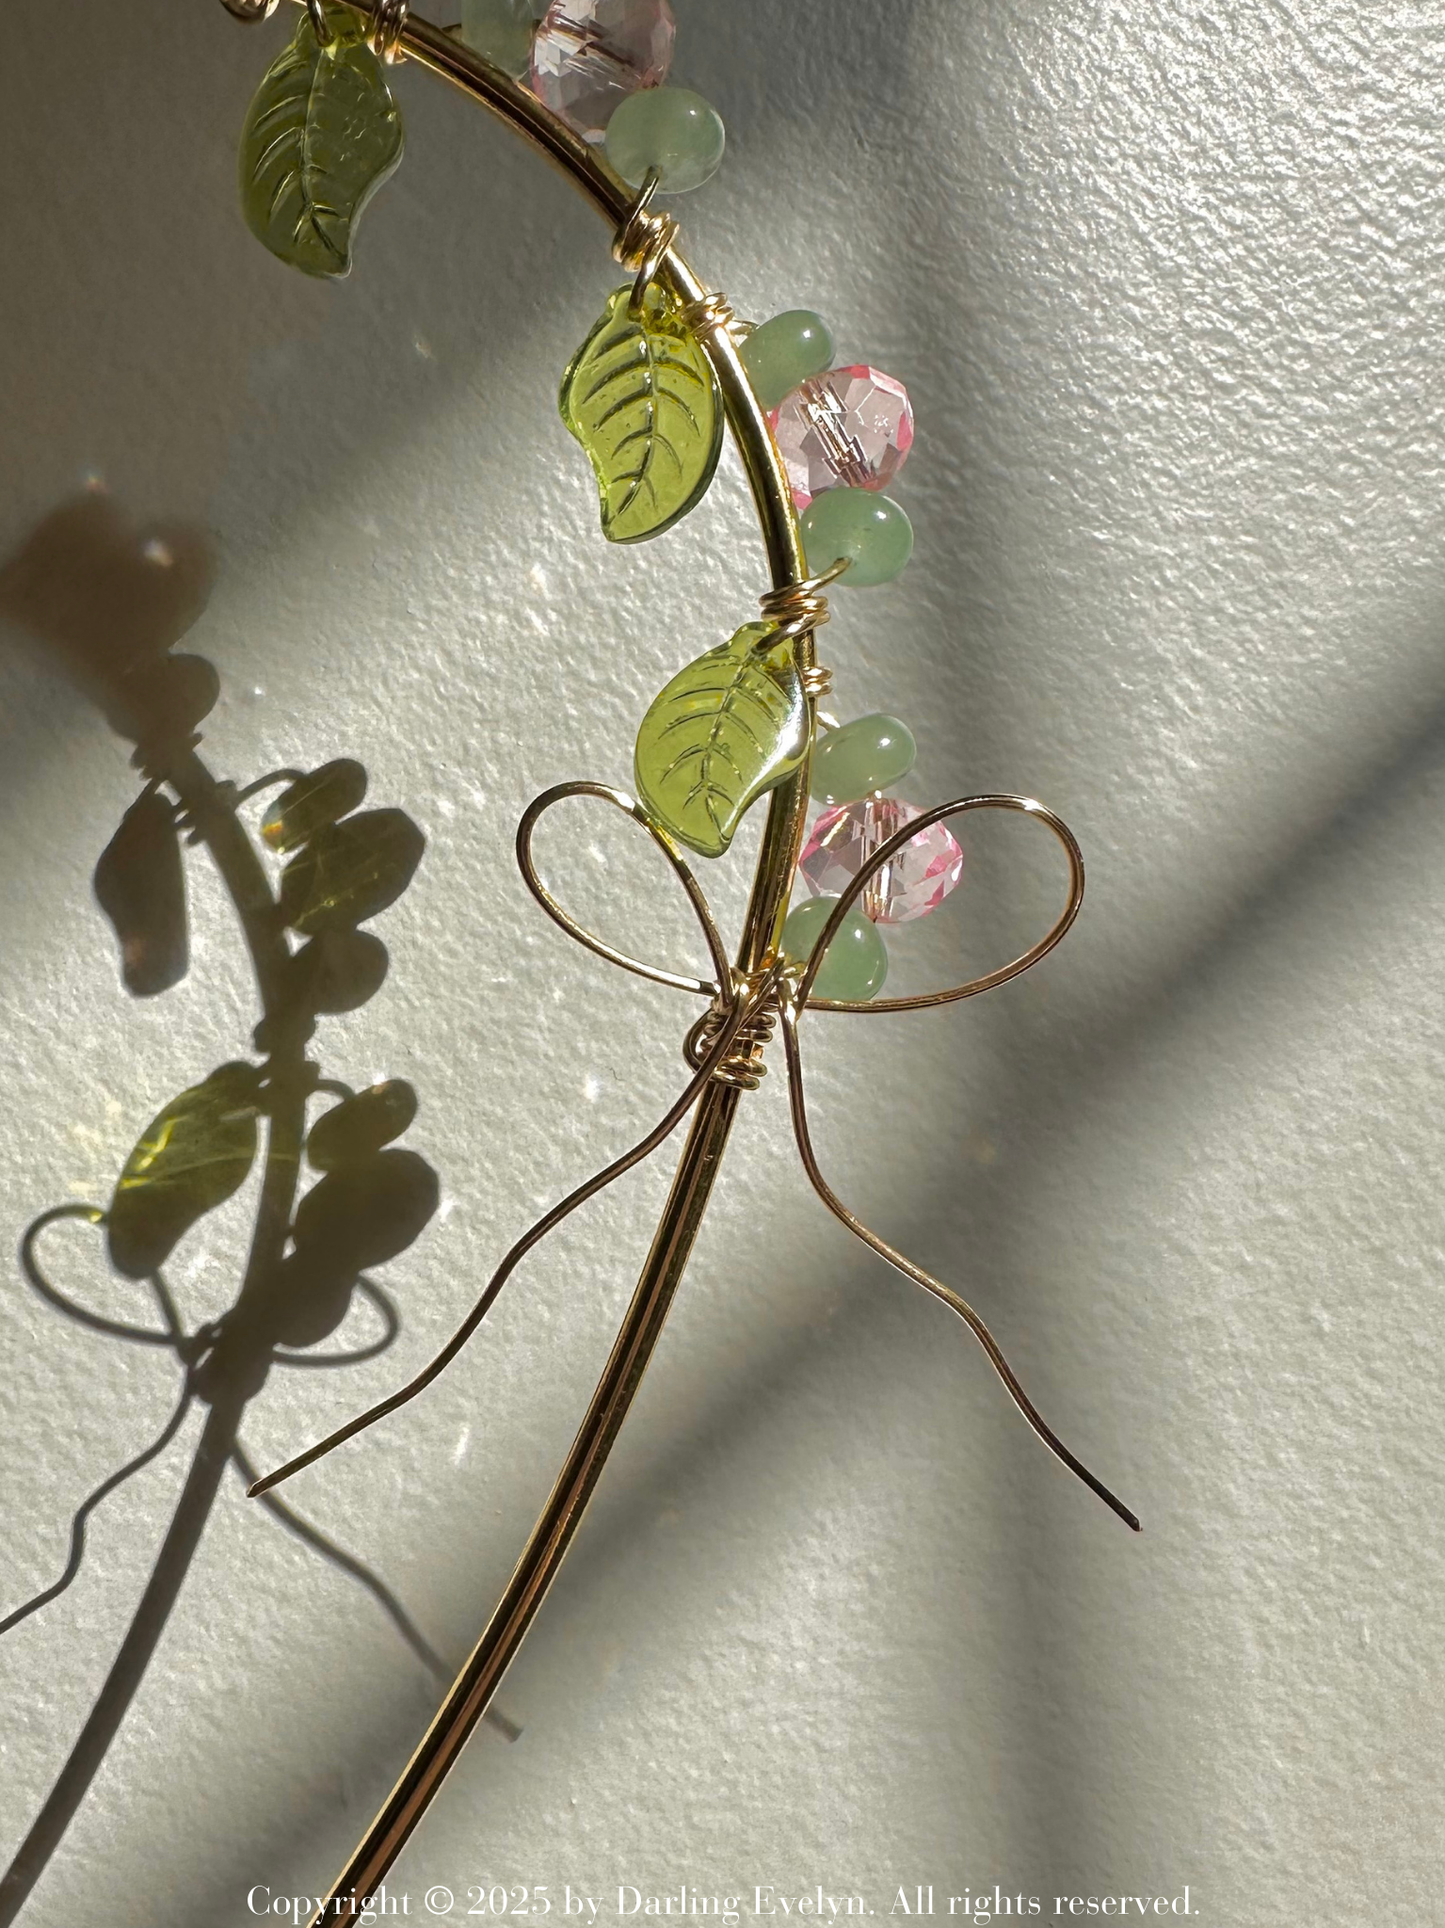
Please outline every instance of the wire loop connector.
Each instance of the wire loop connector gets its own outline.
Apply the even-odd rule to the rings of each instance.
[[[697,338],[720,329],[730,333],[735,329],[736,321],[729,302],[721,291],[713,291],[694,301],[686,303],[680,311],[680,317],[685,327]]]
[[[775,993],[769,992],[741,1022],[734,1036],[733,1047],[712,1070],[713,1080],[745,1090],[757,1089],[768,1068],[761,1060],[776,1027],[778,1007]],[[705,1063],[720,1033],[737,1012],[756,999],[763,980],[738,979],[730,999],[719,995],[686,1035],[683,1048],[684,1060],[697,1069]]]
[[[848,568],[848,559],[840,558],[827,571],[799,582],[767,591],[758,600],[763,619],[777,623],[781,640],[793,639],[819,628],[831,619],[828,598],[822,592]]]
[[[633,316],[641,313],[647,292],[678,235],[679,225],[674,217],[651,211],[651,202],[660,183],[660,175],[654,169],[649,171],[631,208],[618,229],[612,249],[614,258],[624,267],[636,269],[636,278],[629,307]]]
[[[375,0],[372,22],[366,36],[368,44],[379,60],[389,66],[403,58],[400,52],[400,42],[406,28],[410,0]]]

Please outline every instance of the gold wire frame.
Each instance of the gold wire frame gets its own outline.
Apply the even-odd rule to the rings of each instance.
[[[1049,1450],[1137,1532],[1139,1521],[1057,1438],[1031,1403],[982,1319],[961,1297],[872,1232],[832,1191],[818,1166],[807,1119],[797,1025],[806,1010],[868,1014],[922,1009],[978,995],[1030,969],[1062,939],[1079,911],[1084,885],[1083,859],[1071,831],[1055,813],[1033,799],[999,794],[962,798],[919,814],[877,849],[835,905],[805,969],[787,965],[778,946],[806,821],[808,758],[772,793],[736,957],[730,958],[699,883],[676,844],[627,793],[595,780],[559,784],[534,800],[518,825],[517,856],[525,883],[544,911],[568,936],[605,961],[643,978],[709,1000],[683,1047],[694,1074],[653,1130],[543,1215],[507,1252],[467,1317],[424,1369],[397,1392],[250,1486],[253,1496],[267,1491],[424,1391],[466,1345],[520,1260],[568,1215],[659,1147],[691,1115],[690,1127],[657,1231],[610,1356],[558,1478],[497,1607],[392,1792],[311,1919],[315,1924],[356,1912],[393,1865],[489,1702],[559,1569],[654,1349],[693,1245],[743,1091],[759,1084],[766,1044],[781,1025],[794,1133],[805,1172],[825,1205],[861,1241],[948,1306],[974,1333],[1024,1417]],[[441,28],[409,17],[405,0],[341,0],[366,22],[368,43],[386,60],[412,59],[494,112],[567,174],[614,230],[613,254],[636,277],[632,299],[639,305],[653,281],[664,287],[710,360],[758,516],[772,586],[760,599],[763,615],[792,643],[807,705],[810,746],[831,677],[816,661],[814,633],[829,618],[825,590],[847,564],[808,577],[789,485],[764,412],[742,364],[737,343],[746,333],[721,293],[704,288],[678,249],[676,219],[653,212],[654,177],[636,195],[606,167],[596,151],[516,82]],[[911,837],[945,819],[984,809],[1018,812],[1043,823],[1064,849],[1070,875],[1064,908],[1041,940],[1000,969],[941,991],[864,1003],[811,997],[826,946],[869,881]],[[709,981],[635,959],[586,929],[552,895],[536,870],[531,840],[545,811],[573,797],[602,801],[641,824],[679,879],[701,928],[715,975]],[[277,0],[222,0],[238,19],[268,18]]]

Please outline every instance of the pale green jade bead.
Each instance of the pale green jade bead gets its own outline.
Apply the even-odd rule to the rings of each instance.
[[[739,353],[763,408],[771,411],[801,382],[828,369],[833,364],[834,348],[831,333],[822,318],[809,310],[785,311],[759,326],[742,344]]]
[[[528,71],[535,25],[545,7],[545,0],[462,0],[460,38],[469,47],[513,77],[520,77]]]
[[[873,923],[855,908],[848,911],[830,944],[809,996],[859,1002],[871,1000],[880,990],[887,976],[888,958],[883,939]],[[790,963],[805,964],[838,900],[836,896],[825,895],[803,901],[791,910],[782,929],[781,948]]]
[[[661,190],[668,192],[690,191],[702,185],[717,171],[725,148],[725,129],[719,114],[702,96],[682,87],[656,86],[631,94],[616,108],[607,125],[605,143],[607,158],[617,173],[630,184],[640,188],[650,170],[657,170]]]
[[[810,777],[810,793],[816,800],[831,805],[853,802],[882,791],[901,781],[915,765],[917,747],[911,732],[899,719],[876,712],[819,735],[814,748]]]
[[[824,574],[839,558],[847,558],[850,565],[837,580],[839,587],[867,587],[889,582],[899,575],[912,554],[913,531],[906,513],[892,499],[870,490],[838,486],[815,496],[801,519],[801,530],[810,574]]]

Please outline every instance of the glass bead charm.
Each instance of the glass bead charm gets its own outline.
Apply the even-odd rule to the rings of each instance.
[[[608,124],[605,137],[606,156],[617,173],[632,186],[641,187],[649,172],[655,169],[664,192],[686,192],[701,186],[717,171],[723,156],[726,135],[721,117],[705,98],[686,88],[661,86],[645,88],[619,103]]]
[[[633,542],[661,533],[697,504],[713,477],[722,444],[723,409],[712,367],[698,340],[658,284],[649,288],[639,313],[633,313],[631,284],[616,290],[564,374],[558,405],[563,421],[588,454],[598,485],[603,532],[611,542]]]
[[[799,871],[810,890],[821,895],[840,896],[884,842],[922,813],[917,807],[891,798],[870,797],[825,811],[816,822],[800,856]],[[909,839],[867,883],[857,905],[871,921],[898,925],[934,911],[961,880],[964,854],[944,824],[936,822]]]
[[[814,748],[810,777],[810,792],[815,800],[830,805],[850,802],[887,789],[908,775],[916,760],[916,744],[909,728],[896,718],[875,712],[819,735]]]
[[[847,912],[829,946],[810,994],[819,998],[853,1001],[869,1001],[881,988],[887,975],[888,959],[884,943],[874,924],[854,907]],[[792,963],[802,965],[808,960],[836,903],[836,897],[816,897],[794,906],[785,921],[781,941],[782,953]]]
[[[792,389],[811,376],[822,374],[832,363],[834,348],[832,336],[824,320],[812,311],[796,310],[779,314],[755,329],[740,346],[740,356],[764,410],[775,410]]]
[[[534,31],[545,0],[461,0],[460,38],[469,47],[513,77],[521,77],[528,72]]]
[[[676,26],[670,0],[551,0],[533,36],[530,63],[531,89],[541,101],[591,143],[601,142],[613,113],[624,99],[640,90],[660,86],[670,69]]]
[[[799,512],[805,510],[815,495],[840,485],[867,490],[883,490],[903,466],[914,437],[913,413],[904,384],[874,368],[859,363],[807,378],[785,396],[769,418]]]
[[[849,566],[838,579],[838,587],[872,587],[892,580],[900,574],[912,554],[913,530],[906,514],[891,498],[860,488],[838,487],[816,496],[801,517],[801,530],[810,573],[823,574],[838,560],[848,560]]]
[[[316,277],[345,277],[351,270],[354,230],[371,198],[400,164],[404,142],[401,118],[382,64],[365,40],[361,21],[345,7],[328,7],[322,13],[326,34],[323,45],[310,12],[303,11],[290,45],[266,73],[248,111],[240,145],[239,172],[242,212],[251,232],[281,261]]]

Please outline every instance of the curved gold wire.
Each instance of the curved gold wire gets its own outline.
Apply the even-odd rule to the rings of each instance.
[[[641,1162],[666,1140],[692,1109],[733,1047],[734,1039],[764,1002],[775,995],[775,972],[766,974],[748,998],[739,1000],[719,1030],[699,1070],[661,1119],[643,1138],[580,1185],[531,1225],[506,1253],[474,1305],[450,1339],[406,1385],[247,1488],[248,1498],[261,1496],[410,1401],[429,1386],[453,1360],[476,1331],[519,1261],[577,1208]]]
[[[708,997],[718,997],[733,978],[727,951],[697,879],[674,842],[635,799],[615,787],[591,780],[576,780],[555,785],[534,799],[519,822],[515,852],[523,879],[536,901],[561,929],[595,955],[654,982]],[[532,835],[541,816],[558,802],[574,796],[600,797],[642,825],[681,881],[704,934],[717,978],[712,982],[645,964],[595,936],[567,913],[542,883],[532,856]]]
[[[820,1170],[808,1128],[797,1027],[800,1005],[784,989],[779,1006],[788,1078],[791,1115],[796,1143],[809,1181],[825,1205],[858,1239],[905,1276],[922,1286],[962,1319],[981,1344],[998,1377],[1037,1436],[1060,1461],[1112,1509],[1135,1532],[1143,1531],[1138,1519],[1058,1438],[1028,1397],[983,1319],[962,1297],[896,1250],[859,1219],[834,1193]]]
[[[528,886],[555,922],[597,954],[645,977],[714,998],[727,1009],[697,1076],[673,1109],[678,1123],[690,1103],[697,1112],[636,1290],[574,1443],[497,1608],[398,1782],[312,1918],[318,1925],[371,1892],[393,1864],[484,1711],[559,1569],[655,1346],[690,1252],[741,1096],[738,1085],[718,1074],[741,1039],[761,1034],[760,1015],[777,1002],[782,966],[776,954],[807,815],[807,760],[771,796],[735,965],[719,962],[717,985],[652,969],[592,937],[555,904],[533,873]],[[726,323],[674,242],[677,224],[650,211],[651,191],[635,196],[585,141],[518,83],[447,32],[413,16],[397,43],[408,56],[499,115],[563,171],[611,224],[637,273],[632,299],[640,301],[654,278],[682,311],[697,303],[702,336],[756,508],[774,588],[782,597],[800,674],[813,668],[812,632],[826,617],[826,600],[816,593],[846,565],[805,583],[806,562],[783,461],[738,351],[749,324]],[[817,1000],[817,1008],[900,1009],[978,992],[1024,968],[1061,936],[1066,925],[1008,970],[936,998],[860,1006]],[[593,790],[648,823],[631,799],[600,786],[558,786]],[[375,20],[383,0],[344,0],[353,13]],[[668,853],[697,907],[701,896],[677,853]],[[709,918],[703,926],[716,962],[721,954]],[[610,1178],[601,1174],[586,1189],[589,1196]]]
[[[1067,824],[1054,811],[1033,799],[1007,795],[979,795],[939,805],[912,818],[875,851],[839,897],[811,953],[795,994],[798,1009],[869,1014],[929,1008],[981,994],[1020,975],[1050,952],[1072,926],[1082,902],[1085,881],[1082,851]],[[1063,912],[1040,941],[1001,968],[943,991],[869,1001],[814,999],[810,994],[826,951],[846,915],[873,877],[910,839],[937,822],[978,809],[1002,809],[1021,813],[1044,822],[1064,848],[1070,871],[1068,898]]]

